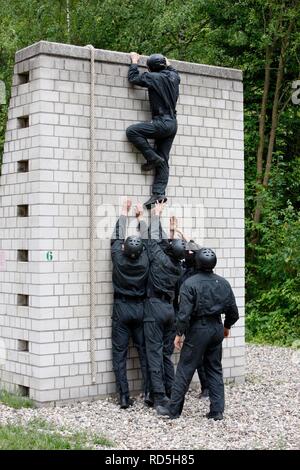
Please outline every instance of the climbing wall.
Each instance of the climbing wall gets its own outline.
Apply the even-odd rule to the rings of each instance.
[[[100,397],[116,391],[111,356],[111,316],[112,294],[109,238],[124,195],[143,201],[149,197],[153,174],[141,174],[140,164],[144,161],[126,140],[125,129],[130,124],[150,117],[146,91],[128,84],[127,77],[129,54],[95,49],[95,86],[93,99],[95,107],[95,161],[94,178],[97,237],[95,241],[96,257],[94,276],[95,282],[95,358],[96,374],[94,384],[91,375],[91,351],[90,194],[91,168],[90,163],[91,49],[42,41],[17,52],[7,127],[0,188],[0,336],[5,351],[0,363],[0,386],[29,396],[39,404]],[[168,192],[168,214],[176,213],[185,231],[201,243],[216,250],[218,258],[217,272],[230,280],[242,315],[228,339],[224,341],[224,375],[227,380],[242,381],[244,376],[244,256],[243,109],[242,74],[237,70],[175,61],[171,64],[179,70],[181,77],[180,97],[178,107],[178,131],[171,153],[171,166]],[[138,392],[141,388],[141,376],[136,352],[130,347],[128,366],[129,385],[132,391]]]

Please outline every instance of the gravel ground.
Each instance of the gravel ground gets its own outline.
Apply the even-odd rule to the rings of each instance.
[[[28,409],[15,410],[0,404],[0,424],[21,420],[24,424],[34,418],[39,418],[71,431],[92,432],[106,437],[115,443],[113,449],[165,449],[169,450],[222,449],[300,449],[300,351],[286,348],[247,346],[247,375],[245,384],[225,386],[226,406],[224,421],[215,422],[204,417],[208,409],[208,402],[199,400],[197,391],[189,391],[186,398],[183,414],[176,420],[158,417],[155,411],[144,407],[142,398],[137,398],[133,407],[127,410],[120,410],[114,399],[109,399],[54,408]]]

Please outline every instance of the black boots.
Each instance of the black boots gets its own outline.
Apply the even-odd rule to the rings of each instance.
[[[161,416],[165,416],[171,419],[176,419],[180,417],[180,414],[172,414],[171,411],[168,406],[157,406],[156,408],[157,414]]]
[[[208,419],[214,419],[215,421],[220,420],[224,419],[223,418],[223,413],[221,412],[210,412],[205,415]]]
[[[121,394],[120,397],[120,402],[119,402],[121,410],[122,409],[127,409],[128,407],[133,405],[133,400],[129,398],[129,396],[125,394]]]
[[[210,389],[206,388],[202,390],[199,396],[199,398],[205,400],[209,399],[209,390]]]
[[[154,405],[154,400],[152,394],[150,392],[146,392],[148,393],[145,393],[144,400],[145,405],[149,407],[153,407]]]
[[[144,203],[144,207],[148,209],[151,209],[151,206],[155,204],[157,202],[155,201],[161,202],[165,202],[167,201],[167,197],[165,195],[161,195],[153,194],[148,201]]]
[[[158,406],[165,407],[167,407],[169,403],[169,399],[167,397],[164,393],[154,393],[154,407],[156,410]]]

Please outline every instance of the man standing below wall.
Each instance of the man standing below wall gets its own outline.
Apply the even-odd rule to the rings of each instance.
[[[160,216],[164,207],[164,203],[157,203],[153,210],[152,221],[150,229],[150,237],[148,241],[148,252],[150,264],[148,285],[147,290],[147,298],[145,302],[144,327],[147,357],[151,382],[151,389],[153,393],[154,401],[154,407],[168,403],[167,395],[170,395],[174,379],[174,366],[171,360],[170,342],[174,337],[174,325],[175,317],[173,303],[176,283],[182,272],[180,260],[184,257],[185,243],[181,240],[173,240],[163,239],[163,233],[160,222]]]
[[[228,337],[231,326],[238,320],[239,316],[234,295],[229,282],[220,276],[214,274],[213,270],[217,261],[215,253],[211,249],[203,248],[196,252],[196,265],[197,273],[185,281],[181,287],[179,312],[176,323],[177,333],[175,340],[175,347],[180,350],[182,348],[170,401],[167,406],[157,406],[158,415],[164,415],[174,419],[179,417],[182,411],[185,396],[195,371],[202,364],[204,360],[208,383],[210,403],[210,411],[206,416],[215,420],[222,420],[224,408],[224,386],[221,360],[222,356],[222,343],[224,336]],[[224,327],[221,318],[221,313],[225,314]]]
[[[148,72],[140,74],[138,68],[139,54],[132,52],[131,57],[132,63],[129,68],[128,77],[130,83],[148,88],[152,119],[150,122],[144,122],[132,125],[127,128],[126,132],[128,140],[142,153],[148,163],[142,164],[142,171],[148,171],[155,168],[155,176],[150,199],[144,204],[149,210],[156,201],[162,202],[167,200],[165,193],[169,177],[169,156],[172,144],[177,131],[176,106],[179,94],[179,88],[180,78],[178,72],[172,67],[164,56],[160,54],[154,54],[149,57],[147,61]],[[149,143],[147,139],[154,139],[155,143],[154,150]]]
[[[129,339],[131,335],[134,344],[138,351],[141,369],[143,377],[145,397],[148,395],[148,382],[147,365],[143,327],[144,305],[149,269],[149,264],[147,251],[144,246],[143,237],[134,236],[130,236],[125,239],[127,218],[131,205],[131,200],[125,200],[120,218],[117,222],[111,242],[111,254],[113,265],[112,277],[114,292],[114,298],[112,322],[112,341],[113,367],[115,374],[117,387],[120,397],[120,408],[128,408],[132,403],[129,397],[129,392],[126,369],[126,364]],[[139,222],[141,221],[143,215],[142,210],[136,210],[136,215]]]
[[[195,259],[197,251],[200,250],[200,246],[192,240],[188,241],[186,239],[180,231],[176,228],[177,233],[181,234],[186,242],[185,258],[183,264],[183,272],[180,278],[177,283],[176,289],[176,293],[174,301],[175,316],[177,317],[179,313],[179,295],[180,289],[182,285],[185,281],[196,273],[196,266]],[[197,371],[201,387],[201,392],[199,398],[204,399],[209,399],[209,394],[207,378],[206,376],[204,362],[201,366],[197,367]]]

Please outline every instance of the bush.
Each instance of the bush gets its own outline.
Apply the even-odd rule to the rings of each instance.
[[[290,203],[285,209],[279,210],[274,207],[274,199],[270,200],[266,193],[265,198],[265,211],[263,221],[258,228],[260,236],[259,244],[252,247],[252,255],[248,262],[247,271],[246,340],[256,342],[290,346],[296,340],[300,338],[300,275],[299,271],[300,261],[300,214]]]

